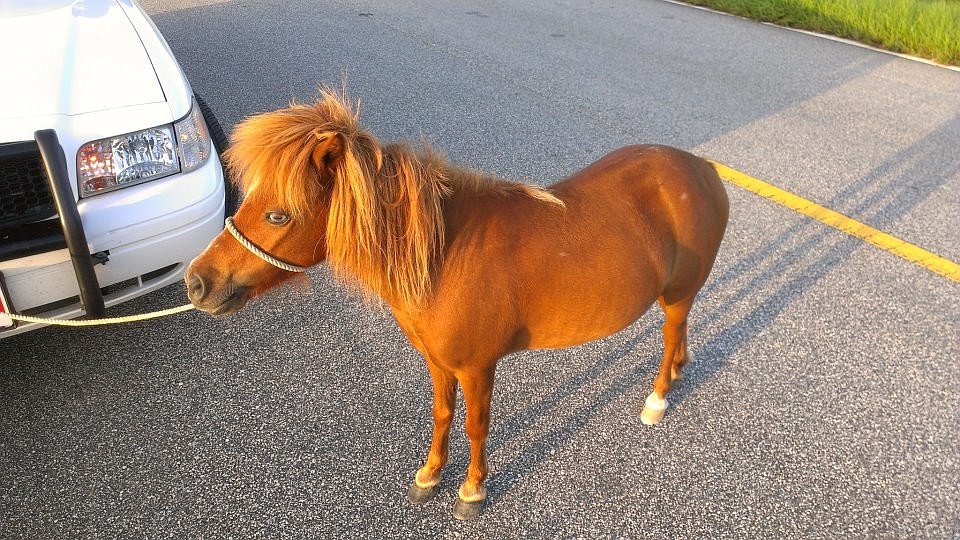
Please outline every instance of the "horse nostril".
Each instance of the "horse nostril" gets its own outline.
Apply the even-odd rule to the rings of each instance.
[[[194,303],[202,299],[205,295],[206,285],[203,279],[196,273],[189,271],[185,279],[189,299]]]

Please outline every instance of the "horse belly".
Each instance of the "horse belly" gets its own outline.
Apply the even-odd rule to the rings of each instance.
[[[616,257],[605,256],[596,261],[583,261],[579,263],[546,265],[544,274],[549,285],[532,298],[524,314],[524,326],[530,336],[526,348],[557,348],[577,345],[614,334],[630,325],[646,312],[660,294],[660,285],[654,265],[638,253]]]

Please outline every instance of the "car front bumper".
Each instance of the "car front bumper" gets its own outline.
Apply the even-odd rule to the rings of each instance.
[[[108,307],[147,293],[180,280],[186,267],[222,229],[224,216],[224,181],[220,162],[215,152],[203,166],[189,173],[182,173],[81,200],[76,204],[89,253],[107,255],[106,263],[94,262],[95,285],[104,305]],[[7,298],[15,312],[58,319],[76,318],[89,312],[82,302],[78,274],[68,249],[59,249],[0,262],[0,271],[6,286]],[[39,327],[34,323],[20,323],[12,328],[0,328],[0,339]]]

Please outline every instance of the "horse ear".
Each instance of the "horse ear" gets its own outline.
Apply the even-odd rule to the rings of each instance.
[[[330,168],[339,160],[343,157],[345,146],[345,140],[342,134],[335,132],[330,132],[318,133],[314,133],[318,140],[312,154],[312,161],[318,172],[322,173]]]

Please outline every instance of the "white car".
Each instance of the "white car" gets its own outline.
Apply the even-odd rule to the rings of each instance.
[[[56,318],[101,317],[106,308],[181,280],[185,267],[222,228],[226,209],[224,173],[216,150],[226,144],[223,133],[203,101],[195,95],[163,37],[146,14],[131,0],[6,0],[0,3],[0,144],[0,339],[38,327],[34,324],[18,324],[4,314],[17,313]]]

